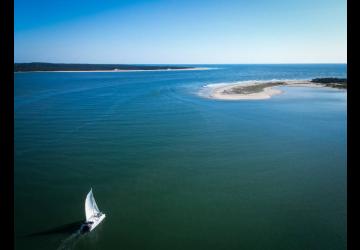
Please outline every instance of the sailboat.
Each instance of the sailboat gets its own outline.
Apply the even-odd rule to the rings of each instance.
[[[92,188],[91,188],[89,193],[87,195],[85,201],[85,209],[86,221],[81,225],[80,232],[83,233],[89,232],[95,229],[96,226],[102,222],[105,218],[106,217],[104,213],[100,212],[100,211],[96,203],[93,195]]]

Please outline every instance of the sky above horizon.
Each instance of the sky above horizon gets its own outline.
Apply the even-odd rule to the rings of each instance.
[[[228,0],[219,1],[211,0],[188,1],[162,0],[74,0],[70,1],[22,0],[15,0],[14,41],[14,62],[98,63],[149,64],[200,64],[233,63],[347,63],[347,7],[346,0]]]

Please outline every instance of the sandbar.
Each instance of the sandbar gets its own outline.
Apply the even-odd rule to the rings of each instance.
[[[277,88],[282,86],[293,87],[310,87],[312,88],[327,87],[322,84],[312,82],[309,80],[286,80],[282,81],[280,80],[278,81],[263,81],[243,82],[228,84],[215,84],[207,85],[203,87],[207,89],[206,91],[202,91],[201,95],[208,98],[222,100],[257,100],[268,99],[275,95],[282,94],[284,91]]]

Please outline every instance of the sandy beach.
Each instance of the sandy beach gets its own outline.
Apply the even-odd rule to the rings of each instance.
[[[325,87],[324,85],[320,84],[314,83],[308,80],[287,80],[285,81],[263,81],[243,82],[232,84],[215,84],[204,86],[207,90],[205,95],[203,90],[201,95],[208,98],[222,100],[257,100],[268,99],[275,95],[282,94],[284,91],[277,88],[282,86],[293,87],[310,87],[314,88]]]

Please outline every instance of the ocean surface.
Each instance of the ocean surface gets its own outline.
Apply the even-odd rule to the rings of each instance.
[[[15,73],[15,170],[15,249],[56,249],[193,250],[271,249],[280,250],[346,249],[347,126],[347,91],[328,88],[280,87],[285,92],[268,100],[222,101],[204,98],[198,95],[204,85],[242,81],[284,79],[309,79],[317,77],[347,77],[347,66],[338,64],[304,64],[300,65],[196,65],[212,69],[193,71],[104,72],[66,73]],[[99,208],[107,217],[93,232],[80,236],[76,231],[85,217],[84,206],[85,197],[91,187]]]

